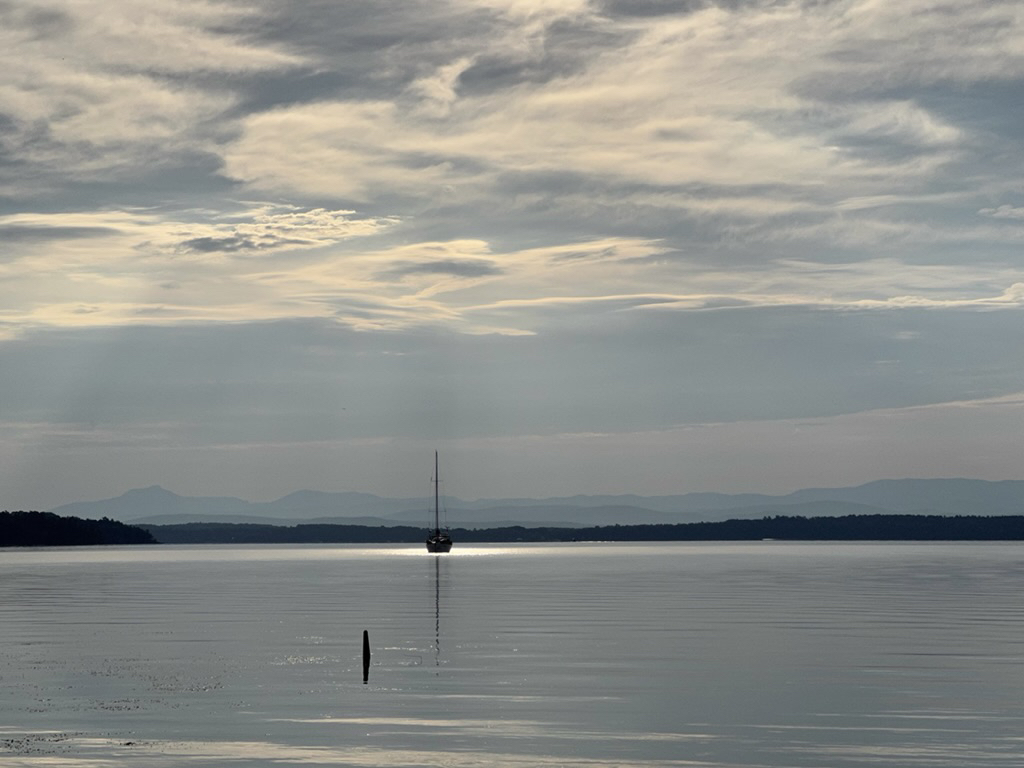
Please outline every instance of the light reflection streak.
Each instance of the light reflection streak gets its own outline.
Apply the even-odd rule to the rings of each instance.
[[[419,544],[414,547],[407,547],[373,551],[374,556],[385,555],[400,557],[406,557],[423,558],[427,557],[462,558],[507,555],[525,556],[539,554],[538,550],[522,547],[492,546],[474,546],[456,545],[451,552],[439,555],[425,551]]]
[[[233,545],[211,544],[165,544],[149,546],[107,546],[99,548],[73,547],[26,549],[3,549],[4,565],[16,566],[43,565],[55,567],[54,552],[60,552],[60,565],[134,563],[255,562],[345,560],[387,557],[434,557],[418,543],[405,545],[383,544],[241,544]],[[672,547],[659,543],[573,542],[569,543],[491,544],[459,544],[443,557],[455,559],[500,556],[531,557],[578,557],[599,556],[613,548],[618,556],[649,555],[659,551],[685,551],[692,556],[743,552],[740,546],[718,546],[704,542],[673,543]]]
[[[784,732],[782,731],[825,731],[829,732],[838,731],[869,732],[902,733],[934,733],[936,729],[927,727],[914,728],[910,727],[862,726],[824,726],[802,725],[772,725],[751,725],[747,728]],[[955,729],[943,728],[942,733],[975,733],[975,729]]]
[[[868,718],[875,718],[921,720],[957,720],[968,721],[997,722],[1018,721],[1022,718],[1011,715],[959,713],[939,714],[920,714],[888,713],[886,714],[866,714],[861,716]]]
[[[4,565],[9,566],[46,565],[54,568],[54,552],[60,552],[60,565],[133,563],[254,562],[305,561],[365,559],[385,557],[435,557],[423,549],[422,544],[396,545],[341,544],[326,546],[321,544],[223,545],[163,545],[147,546],[87,548],[81,547],[22,549],[4,549]],[[503,555],[527,556],[545,553],[543,549],[519,547],[480,545],[476,546],[464,546],[444,556],[458,558]]]
[[[329,765],[374,766],[380,768],[478,768],[483,765],[522,766],[563,766],[567,768],[598,768],[609,766],[616,768],[638,768],[658,766],[691,766],[695,768],[727,768],[726,763],[683,760],[646,760],[639,762],[624,760],[517,753],[503,753],[472,751],[450,751],[434,752],[418,749],[394,749],[317,747],[253,741],[190,742],[152,741],[127,747],[123,741],[110,739],[72,739],[65,742],[59,755],[25,755],[5,757],[4,768],[39,768],[49,766],[64,768],[121,768],[129,759],[131,765],[146,768],[177,768],[183,765],[222,764],[226,761],[257,761],[263,766],[269,761],[281,765]],[[107,755],[92,757],[71,757],[68,751],[103,748],[109,750]]]
[[[1019,766],[1024,758],[1024,752],[1002,752],[997,757],[1000,763],[992,763],[993,755],[988,745],[980,746],[944,743],[940,745],[924,744],[900,745],[820,745],[805,747],[789,747],[782,750],[787,752],[837,757],[894,765],[909,765],[928,760],[928,766],[953,766],[960,768],[973,762],[977,764]]]
[[[440,732],[467,735],[495,735],[567,740],[589,740],[597,738],[605,740],[655,742],[684,742],[717,740],[722,737],[706,732],[685,733],[588,731],[575,728],[554,728],[547,722],[525,720],[459,719],[372,717],[325,717],[321,718],[276,718],[267,722],[284,722],[304,724],[382,726],[394,728],[433,729]],[[388,733],[402,733],[395,730]]]

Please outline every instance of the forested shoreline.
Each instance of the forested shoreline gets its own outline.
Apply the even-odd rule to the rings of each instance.
[[[98,520],[91,520],[74,517],[62,517],[49,512],[31,511],[2,511],[0,515],[0,547],[67,546],[133,544],[153,544],[157,541],[151,534],[141,528],[105,518]]]
[[[752,541],[768,539],[792,541],[853,541],[1024,540],[1024,516],[893,515],[854,515],[835,517],[772,516],[759,519],[673,524],[599,526],[580,528],[516,526],[484,529],[452,529],[452,535],[457,543],[608,541]],[[301,524],[293,526],[214,523],[191,523],[175,525],[141,525],[161,543],[413,543],[423,541],[424,529],[410,526],[380,527],[327,524]]]
[[[584,541],[927,541],[1024,541],[1024,516],[960,516],[881,514],[826,517],[772,516],[757,519],[673,524],[611,525],[579,528],[514,526],[482,529],[453,528],[452,534],[457,543],[561,542]],[[0,512],[0,547],[61,546],[119,544],[185,544],[420,543],[425,536],[423,528],[411,526],[371,526],[328,524],[300,524],[292,526],[220,523],[192,523],[168,525],[130,525],[107,519],[87,520],[44,512]]]

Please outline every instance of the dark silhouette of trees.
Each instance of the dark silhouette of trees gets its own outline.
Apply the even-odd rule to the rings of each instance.
[[[146,525],[140,526],[151,533],[159,543],[402,543],[420,541],[425,538],[425,529],[408,526],[384,527],[326,524],[303,524],[287,526],[241,523],[184,523],[186,524]]]
[[[758,519],[676,524],[620,525],[574,528],[516,526],[484,529],[452,529],[455,543],[593,541],[745,541],[769,539],[796,541],[925,541],[948,540],[1024,540],[1024,516],[959,516],[879,514],[830,517],[771,516]],[[172,525],[143,525],[160,543],[415,543],[424,540],[424,529],[410,526],[380,527],[326,524],[306,524],[283,526],[255,524],[191,523]]]
[[[631,526],[612,526],[612,530],[597,528],[585,529],[586,533],[595,535],[608,534],[608,540],[678,540],[683,541],[776,539],[781,540],[876,541],[995,540],[1024,540],[1024,516],[956,516],[877,514],[828,517],[773,516],[754,520],[734,520],[673,525]]]
[[[573,528],[516,526],[484,529],[452,529],[456,543],[592,541],[752,541],[768,539],[790,541],[910,541],[1024,540],[1024,516],[955,516],[896,514],[832,516],[828,517],[772,516],[762,518],[677,524],[619,525]],[[276,525],[213,523],[132,526],[106,518],[90,520],[32,511],[0,512],[0,547],[99,545],[108,544],[183,543],[420,543],[426,532],[420,527],[322,524]]]
[[[157,542],[150,533],[140,528],[105,518],[98,520],[87,520],[74,517],[62,517],[49,512],[27,511],[2,511],[0,515],[0,547],[61,546],[126,544],[149,544]]]

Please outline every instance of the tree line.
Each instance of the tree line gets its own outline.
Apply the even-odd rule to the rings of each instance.
[[[846,541],[1024,540],[1024,516],[959,516],[876,514],[832,517],[770,516],[758,519],[671,524],[617,525],[579,528],[515,526],[483,529],[452,529],[452,535],[456,542],[469,543],[603,541],[753,541],[768,539],[795,541],[831,540]],[[330,524],[300,524],[293,526],[216,523],[190,523],[173,525],[143,525],[160,543],[414,543],[424,540],[423,529],[410,526],[380,527]]]
[[[90,520],[73,517],[62,517],[49,512],[29,511],[2,511],[0,515],[0,547],[63,546],[131,544],[156,544],[156,540],[148,531],[110,519]]]
[[[1024,541],[1024,516],[961,516],[876,514],[829,517],[773,516],[751,519],[672,524],[618,525],[577,528],[516,526],[482,529],[453,529],[452,535],[457,543],[559,542],[582,541],[754,541],[770,539],[786,541]],[[130,525],[108,519],[89,520],[33,511],[0,512],[0,547],[98,545],[109,544],[280,543],[420,543],[424,537],[424,529],[411,526],[370,526],[331,524],[299,524],[292,526],[220,523],[194,523],[167,525]]]

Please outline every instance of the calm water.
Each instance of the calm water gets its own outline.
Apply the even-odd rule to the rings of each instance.
[[[699,766],[785,767],[1024,766],[1024,547],[1015,544],[762,544],[458,546],[450,556],[432,556],[415,547],[152,547],[0,552],[0,766],[116,766]],[[362,683],[361,636],[368,629],[374,654],[367,685]]]

